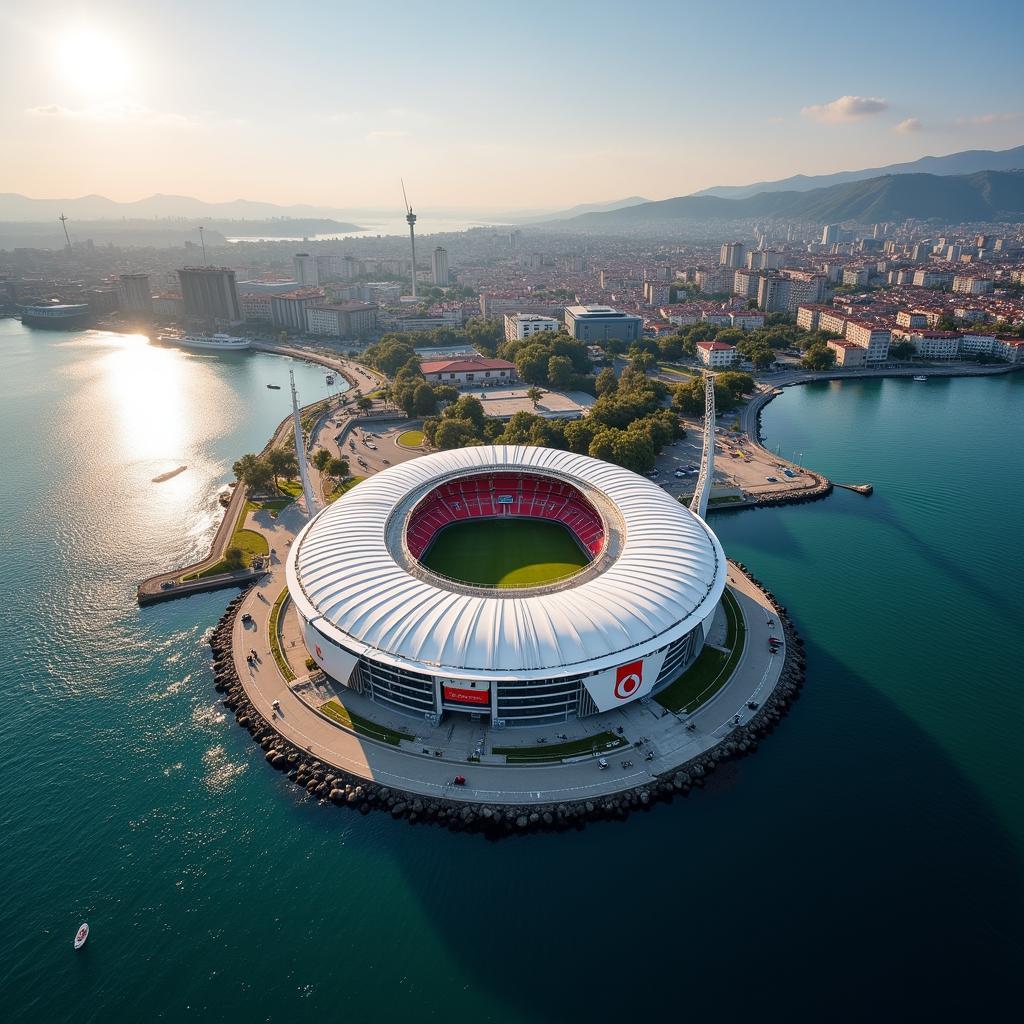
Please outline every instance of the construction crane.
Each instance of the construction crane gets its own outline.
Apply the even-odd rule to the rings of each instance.
[[[67,219],[64,213],[62,212],[58,220],[62,223],[66,241],[66,248],[69,252],[72,248],[69,235],[66,224],[67,223]]]

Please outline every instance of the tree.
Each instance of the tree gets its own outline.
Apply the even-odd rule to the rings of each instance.
[[[486,419],[482,403],[473,395],[464,395],[455,402],[446,408],[444,414],[446,418],[467,420],[477,430],[482,430]]]
[[[551,387],[565,389],[571,387],[575,374],[575,370],[571,358],[563,355],[552,355],[548,362],[547,372],[548,382]]]
[[[433,388],[424,381],[417,385],[413,392],[413,413],[417,416],[425,416],[433,414],[437,408],[437,398]]]
[[[653,468],[656,456],[654,446],[650,439],[640,430],[631,429],[619,433],[613,442],[613,460],[621,466],[639,473],[644,473],[649,471]]]
[[[434,434],[433,443],[437,448],[444,450],[465,447],[479,442],[475,426],[471,421],[465,419],[451,418],[442,418],[438,424]]]
[[[332,458],[330,451],[325,448],[318,448],[314,454],[311,461],[316,469],[321,473],[325,473],[326,469]]]
[[[702,377],[694,377],[676,387],[673,396],[673,406],[683,415],[695,416],[702,415],[705,407],[704,388],[704,381]]]
[[[342,457],[330,457],[325,467],[324,472],[329,476],[339,481],[349,476],[350,468],[349,463],[347,459]]]
[[[613,460],[615,442],[622,431],[616,428],[605,427],[596,433],[590,443],[588,453],[591,457],[608,461]]]
[[[801,361],[801,365],[806,369],[817,370],[825,370],[834,366],[836,357],[835,351],[822,343],[813,345],[807,348]]]
[[[248,454],[243,456],[233,464],[233,470],[238,480],[254,491],[259,492],[267,489],[274,480],[274,474],[264,458],[253,454]]]
[[[588,454],[591,443],[598,429],[598,425],[588,417],[582,419],[568,422],[564,426],[564,438],[568,449],[579,454]]]
[[[656,358],[648,352],[639,349],[632,354],[630,362],[630,367],[641,372],[645,373],[652,369],[656,364]]]
[[[245,555],[242,549],[237,546],[231,546],[226,551],[223,557],[225,567],[230,571],[236,571],[245,567]]]
[[[369,397],[362,395],[357,401],[357,407],[364,412],[370,409],[373,403]]]
[[[745,394],[754,391],[755,382],[749,374],[735,371],[726,371],[716,375],[715,380],[717,386],[723,388],[736,402]],[[716,388],[716,405],[717,403],[717,387]]]
[[[916,347],[912,341],[908,339],[897,339],[890,342],[889,355],[896,359],[909,359],[916,355]]]
[[[274,447],[265,455],[265,461],[272,474],[275,486],[282,475],[286,479],[294,478],[297,474],[299,469],[295,454],[290,448],[280,447]]]
[[[531,344],[518,352],[515,359],[516,369],[520,378],[529,383],[538,384],[547,383],[547,370],[550,356],[546,347],[540,344]]]
[[[542,390],[538,387],[532,386],[527,389],[526,395],[536,410],[543,395]]]
[[[613,369],[609,368],[605,368],[597,375],[596,382],[596,393],[598,397],[614,394],[618,386],[618,380]]]

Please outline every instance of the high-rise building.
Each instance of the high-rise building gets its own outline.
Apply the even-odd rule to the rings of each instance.
[[[448,256],[447,252],[443,247],[437,246],[433,251],[431,263],[432,269],[432,280],[434,285],[438,287],[448,287],[449,283],[449,279]]]
[[[307,253],[298,253],[293,257],[294,275],[299,285],[305,287],[319,287],[320,280],[319,271],[316,257]]]
[[[744,243],[735,240],[734,242],[726,243],[721,246],[720,257],[720,265],[731,268],[741,268],[744,264]]]
[[[185,316],[229,323],[241,322],[242,316],[235,271],[228,268],[206,267],[188,267],[178,271]]]
[[[139,273],[135,274],[124,274],[119,277],[118,289],[121,311],[132,315],[151,316],[153,312],[152,296],[148,274]]]

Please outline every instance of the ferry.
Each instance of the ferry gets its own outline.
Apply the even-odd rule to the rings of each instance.
[[[44,304],[21,306],[20,311],[22,323],[27,326],[55,330],[73,330],[82,328],[88,325],[91,319],[90,307],[86,304],[72,304],[48,303]]]
[[[914,375],[913,378],[914,381],[924,382],[928,380],[927,376],[923,375]]]
[[[252,341],[248,338],[234,336],[223,333],[217,333],[212,335],[196,335],[188,334],[182,335],[166,334],[160,335],[158,340],[162,343],[178,345],[189,348],[213,351],[242,351],[250,348]]]

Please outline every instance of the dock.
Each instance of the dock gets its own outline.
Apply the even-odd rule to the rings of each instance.
[[[873,494],[873,485],[869,484],[852,484],[834,483],[834,486],[856,492],[867,496]]]

